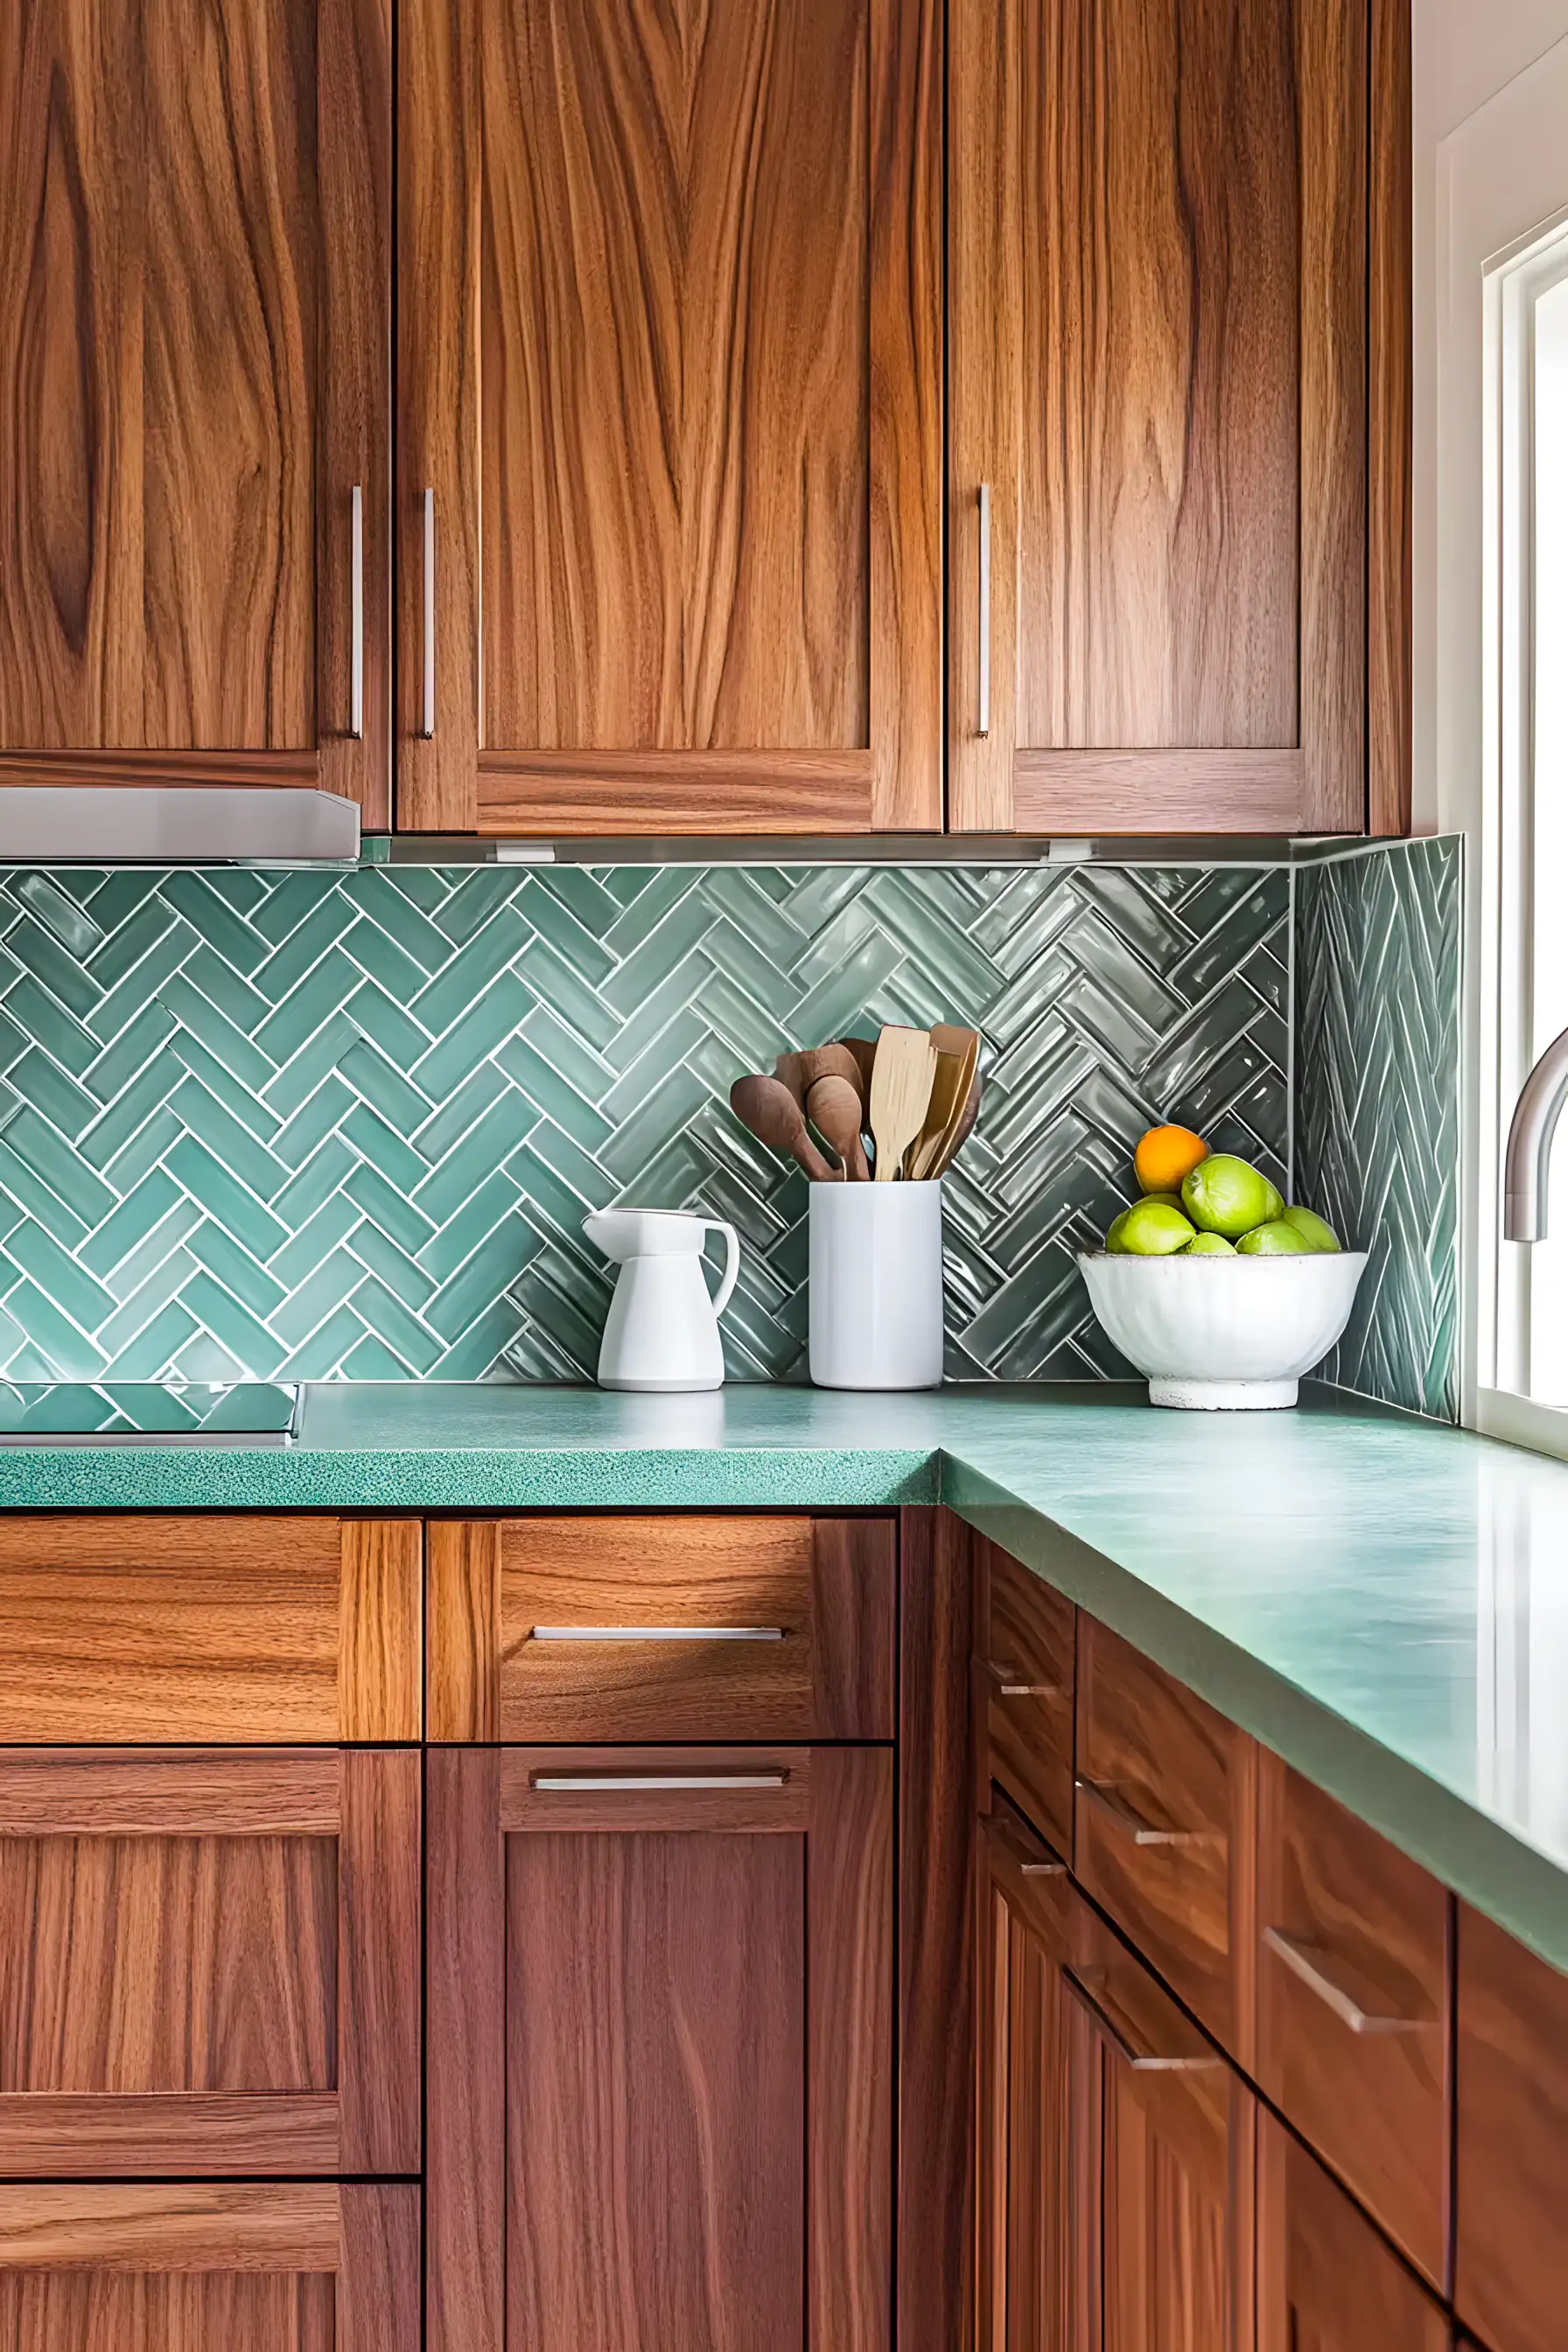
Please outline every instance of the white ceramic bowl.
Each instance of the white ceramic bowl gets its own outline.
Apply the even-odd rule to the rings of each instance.
[[[1208,1410],[1277,1408],[1296,1403],[1299,1378],[1320,1361],[1344,1331],[1367,1255],[1352,1252],[1266,1256],[1215,1255],[1152,1257],[1098,1252],[1078,1255],[1095,1315],[1116,1346],[1147,1378],[1152,1404]]]

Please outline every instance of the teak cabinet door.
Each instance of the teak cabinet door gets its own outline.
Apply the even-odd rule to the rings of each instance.
[[[884,1748],[601,1748],[434,1749],[428,1757],[428,2217],[426,2339],[429,2352],[889,2352],[892,2322],[892,1753]]]
[[[413,2185],[184,2186],[0,2188],[0,2343],[12,2352],[419,2352],[419,2191]]]
[[[391,6],[386,0],[44,0],[10,15],[0,53],[0,783],[243,782],[322,786],[359,800],[370,824],[388,822],[390,643]]]
[[[942,826],[942,9],[931,0],[410,0],[399,25],[397,809],[400,827],[519,835],[827,833]]]
[[[950,544],[950,822],[955,830],[1080,833],[1362,831],[1366,823],[1369,78],[1374,51],[1383,71],[1398,1],[1234,0],[1196,10],[1179,0],[953,0],[949,11]],[[1371,302],[1372,360],[1383,406],[1373,437],[1398,445],[1404,429],[1385,369],[1409,335],[1394,288],[1393,323]],[[1398,131],[1378,108],[1372,172],[1382,205]],[[1403,469],[1378,467],[1377,498],[1400,499]],[[1374,241],[1380,294],[1400,235]]]
[[[1560,2352],[1568,2306],[1568,2231],[1564,2228],[1563,2183],[1568,2178],[1568,1978],[1463,1902],[1458,1911],[1458,2024],[1456,2057],[1456,2263],[1454,2299],[1459,2316],[1495,2352]]]
[[[0,1750],[0,2177],[26,2178],[415,2172],[420,2162],[420,1759],[416,1751],[140,1750]]]
[[[1449,2352],[1448,2319],[1316,2160],[1265,2109],[1259,2120],[1258,2215],[1258,2352]]]

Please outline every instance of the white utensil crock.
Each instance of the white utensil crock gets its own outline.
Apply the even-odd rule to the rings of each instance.
[[[878,1391],[937,1387],[942,1378],[943,1334],[941,1181],[837,1181],[809,1185],[809,1369],[814,1384],[836,1388]]]
[[[584,1234],[620,1267],[604,1333],[597,1372],[599,1384],[610,1389],[659,1392],[716,1390],[723,1384],[724,1368],[718,1318],[731,1294],[740,1266],[740,1244],[733,1226],[687,1213],[620,1209],[592,1213],[584,1219]],[[719,1291],[710,1297],[703,1267],[702,1249],[709,1232],[725,1235],[726,1263]]]

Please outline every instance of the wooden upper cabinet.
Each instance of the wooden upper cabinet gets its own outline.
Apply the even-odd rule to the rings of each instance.
[[[387,823],[390,700],[390,434],[391,8],[387,0],[42,0],[11,15],[0,50],[0,783],[237,782],[323,786],[360,800],[368,823]],[[355,609],[363,644],[363,713],[353,734]],[[360,491],[359,590],[355,585],[354,488]]]
[[[1396,82],[1401,60],[1386,35],[1402,0],[953,0],[950,11],[950,821],[955,829],[1075,833],[1361,831],[1366,824],[1369,300],[1368,159],[1371,69]],[[1386,345],[1409,332],[1399,271],[1408,224],[1378,241],[1369,317],[1382,415],[1373,419],[1377,499],[1403,500],[1405,471],[1384,461],[1406,429]],[[1399,140],[1397,109],[1379,105],[1372,170],[1378,204],[1395,205],[1384,147]],[[1403,582],[1404,508],[1374,518],[1379,561]],[[1404,756],[1381,723],[1374,730],[1383,765]],[[1391,694],[1389,645],[1379,641],[1378,690]]]
[[[397,811],[400,826],[510,834],[839,833],[942,825],[940,6],[933,0],[409,0],[400,25]]]
[[[0,1725],[6,1743],[416,1741],[421,1734],[421,1528],[416,1520],[352,1520],[328,1517],[130,1513],[0,1516]]]

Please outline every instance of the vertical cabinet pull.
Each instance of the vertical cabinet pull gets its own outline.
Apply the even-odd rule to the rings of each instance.
[[[352,740],[362,740],[363,736],[364,660],[363,553],[363,508],[362,485],[354,484],[351,495],[351,706],[349,732]]]
[[[989,735],[991,688],[991,492],[989,484],[981,481],[978,492],[979,536],[978,641],[978,694],[977,735],[983,739]]]
[[[426,740],[434,738],[436,724],[436,543],[435,493],[432,487],[423,491],[423,684],[421,736]]]

